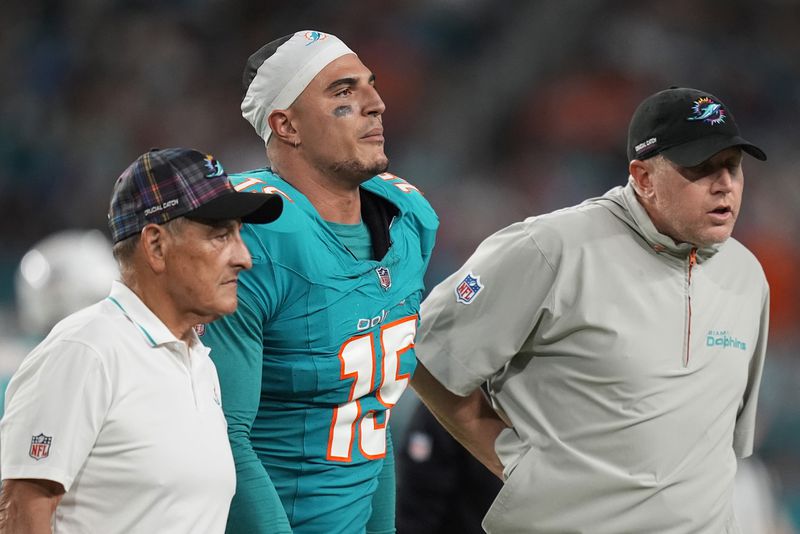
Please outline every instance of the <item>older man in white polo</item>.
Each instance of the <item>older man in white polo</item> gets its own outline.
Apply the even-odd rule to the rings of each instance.
[[[251,267],[251,257],[239,233],[242,221],[261,223],[274,220],[283,208],[279,196],[236,193],[219,163],[211,156],[189,149],[163,149],[142,154],[115,182],[108,221],[121,276],[105,299],[62,320],[26,358],[8,386],[5,415],[0,426],[3,490],[0,500],[0,531],[19,533],[155,533],[222,533],[235,487],[235,472],[227,437],[216,370],[192,326],[232,313],[237,307],[237,273]]]

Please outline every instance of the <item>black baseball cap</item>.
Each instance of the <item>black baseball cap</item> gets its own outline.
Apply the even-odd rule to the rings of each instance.
[[[236,192],[221,164],[212,155],[185,148],[168,148],[164,149],[153,149],[137,158],[116,181],[113,189],[108,216],[108,222],[114,244],[137,233],[150,223],[162,224],[181,216],[210,220],[240,219],[249,223],[266,223],[277,219],[283,210],[281,195],[273,194]]]
[[[700,164],[726,148],[737,146],[755,158],[763,161],[768,159],[763,151],[741,136],[733,115],[726,105],[710,93],[690,88],[672,87],[649,96],[641,103],[633,114],[629,127],[627,153],[629,161],[635,159],[644,160],[661,153],[670,160],[683,167],[692,167]]]

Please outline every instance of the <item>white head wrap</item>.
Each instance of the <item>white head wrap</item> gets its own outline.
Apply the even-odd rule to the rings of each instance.
[[[322,69],[337,58],[353,52],[339,39],[333,35],[313,30],[302,30],[267,44],[249,58],[244,74],[245,94],[241,106],[243,117],[250,122],[260,136],[267,142],[272,132],[268,123],[268,117],[273,110],[288,108]]]

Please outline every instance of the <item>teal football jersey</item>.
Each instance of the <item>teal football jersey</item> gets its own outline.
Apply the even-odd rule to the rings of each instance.
[[[265,225],[245,225],[242,234],[253,258],[253,269],[239,274],[239,308],[235,314],[207,325],[203,340],[209,347],[220,376],[223,408],[226,414],[239,479],[229,522],[229,532],[268,532],[251,508],[269,508],[269,483],[273,483],[295,534],[362,533],[370,516],[372,498],[387,450],[387,432],[391,409],[405,389],[416,365],[414,342],[425,273],[433,246],[439,219],[417,188],[388,172],[362,183],[362,189],[394,206],[396,213],[387,225],[389,249],[380,260],[358,260],[339,240],[305,196],[267,169],[230,176],[238,191],[264,191],[284,196],[284,210],[278,221]]]

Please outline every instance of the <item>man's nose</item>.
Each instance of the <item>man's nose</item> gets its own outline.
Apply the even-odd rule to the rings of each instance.
[[[375,87],[370,85],[367,94],[367,102],[364,107],[365,114],[374,115],[381,116],[385,111],[386,107],[377,90]]]
[[[732,190],[733,186],[734,178],[731,172],[727,167],[723,167],[718,173],[714,182],[714,186],[715,190],[726,192]]]
[[[237,228],[235,232],[235,237],[234,252],[232,256],[233,262],[235,266],[243,270],[247,270],[252,268],[252,258],[248,249],[241,236],[239,229]]]

